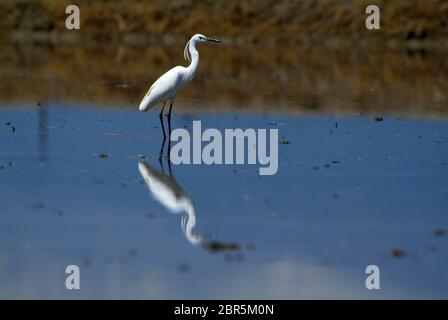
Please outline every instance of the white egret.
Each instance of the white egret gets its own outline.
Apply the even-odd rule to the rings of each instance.
[[[170,106],[168,114],[168,124],[170,125],[172,108],[177,92],[182,88],[193,78],[197,71],[199,63],[199,54],[196,48],[197,44],[201,42],[208,42],[219,43],[219,40],[207,37],[201,34],[196,34],[186,44],[184,51],[184,58],[190,62],[189,67],[178,66],[174,67],[158,78],[150,88],[141,102],[139,106],[139,111],[147,111],[159,103],[163,103],[161,111],[159,115],[165,140],[165,132],[163,122],[163,112],[167,101],[170,101]]]
[[[171,174],[168,175],[162,172],[157,171],[145,162],[141,161],[138,164],[139,171],[153,197],[168,210],[173,213],[177,213],[186,212],[187,215],[182,217],[181,225],[186,238],[193,244],[199,244],[203,241],[203,237],[192,232],[196,224],[196,211],[192,200],[182,189]]]

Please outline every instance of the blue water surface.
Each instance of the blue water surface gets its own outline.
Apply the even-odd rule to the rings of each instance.
[[[205,114],[173,114],[173,128],[184,128],[192,132],[192,120],[201,120],[203,129],[248,128],[279,129],[279,172],[272,176],[259,176],[258,165],[172,165],[172,176],[168,174],[168,159],[162,158],[163,169],[159,161],[162,133],[157,112],[142,113],[124,108],[103,109],[55,104],[43,107],[23,107],[3,106],[0,110],[0,298],[263,298],[448,298],[448,213],[448,124],[446,120],[428,119],[401,119],[386,115],[382,121],[375,121],[372,115],[305,115],[229,113]],[[153,196],[138,168],[142,162],[177,185],[194,206],[196,222],[193,230],[204,242],[193,243],[182,227],[186,212],[172,212]],[[67,290],[65,268],[73,264],[78,265],[81,272],[81,290]],[[376,265],[380,268],[381,289],[366,290],[367,265]]]

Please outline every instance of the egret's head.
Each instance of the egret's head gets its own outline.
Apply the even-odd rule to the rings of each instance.
[[[190,41],[201,42],[209,42],[217,43],[221,42],[217,39],[207,37],[201,34],[197,34],[193,36]]]
[[[190,62],[191,62],[191,56],[190,58],[189,48],[191,42],[194,46],[196,43],[203,42],[208,42],[217,43],[221,42],[217,39],[207,37],[201,34],[195,34],[187,43],[184,49],[184,58]]]

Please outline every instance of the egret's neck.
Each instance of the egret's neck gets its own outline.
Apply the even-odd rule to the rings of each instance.
[[[189,70],[189,77],[190,79],[193,78],[197,71],[199,63],[199,54],[196,48],[196,43],[193,41],[192,40],[189,44],[189,48],[188,48],[191,58],[191,62],[188,68]]]

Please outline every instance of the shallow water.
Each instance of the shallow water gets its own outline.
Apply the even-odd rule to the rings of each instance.
[[[175,183],[193,203],[196,221],[192,233],[205,240],[202,244],[191,241],[182,227],[183,213],[174,214],[152,196],[137,165],[143,162],[152,170],[161,171],[159,156],[162,134],[156,112],[139,113],[128,107],[101,110],[94,106],[79,107],[55,103],[44,106],[3,106],[0,110],[0,298],[11,298],[447,298],[448,220],[446,210],[448,203],[448,123],[444,120],[399,118],[383,115],[383,121],[375,121],[373,115],[353,113],[337,116],[318,114],[297,115],[229,112],[213,114],[175,112],[172,128],[186,127],[191,132],[192,120],[202,120],[202,128],[277,128],[281,139],[290,144],[279,144],[279,170],[275,176],[259,176],[257,165],[172,165],[171,183]],[[65,266],[75,264],[81,267],[81,291],[68,291],[65,287]],[[381,289],[370,291],[365,288],[365,267],[372,264],[379,265],[381,272]],[[182,110],[182,101],[176,110]]]

